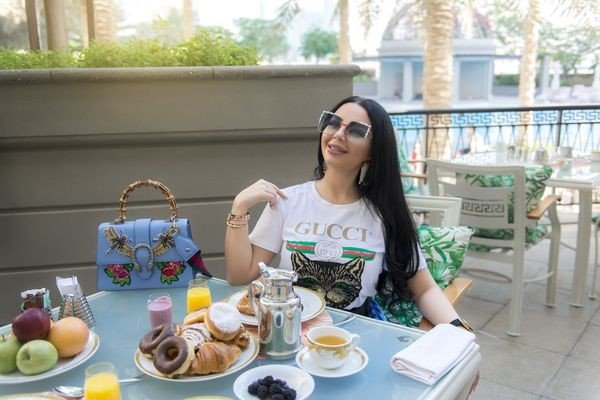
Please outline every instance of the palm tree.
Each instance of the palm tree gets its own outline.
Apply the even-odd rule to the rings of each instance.
[[[349,15],[348,0],[338,0],[338,4],[340,23],[340,30],[338,38],[338,42],[339,62],[342,64],[348,64],[352,62],[352,52],[350,44],[349,35]]]
[[[453,71],[452,42],[454,20],[452,0],[424,0],[425,8],[425,44],[424,48],[423,97],[424,107],[430,109],[450,108],[452,103],[452,75]]]
[[[521,107],[528,107],[533,106],[535,94],[535,84],[537,60],[540,19],[540,0],[528,0],[528,5],[527,14],[523,24],[524,28],[523,48],[521,56],[520,66],[519,89],[519,99]]]
[[[352,51],[350,43],[350,30],[349,19],[350,13],[349,0],[338,0],[336,7],[336,14],[339,15],[339,24],[340,28],[339,33],[338,43],[339,63],[346,64],[352,62]],[[279,8],[276,20],[277,26],[281,28],[285,28],[301,10],[297,0],[285,0]],[[378,13],[380,0],[363,0],[360,9],[360,15],[364,30],[367,35],[369,31],[373,21],[376,17]]]

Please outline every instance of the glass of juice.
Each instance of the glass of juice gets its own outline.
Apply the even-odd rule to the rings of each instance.
[[[187,312],[189,313],[196,310],[210,306],[211,302],[211,295],[207,279],[198,276],[194,279],[190,280],[188,284],[187,299]]]
[[[148,296],[147,303],[147,308],[150,324],[152,328],[162,324],[170,324],[172,321],[172,301],[170,295],[167,293],[155,293]]]
[[[101,362],[90,365],[85,371],[84,395],[86,400],[121,400],[120,388],[115,367],[112,363],[106,362]]]

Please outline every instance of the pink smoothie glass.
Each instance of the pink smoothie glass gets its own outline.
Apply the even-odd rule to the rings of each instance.
[[[156,293],[148,296],[147,307],[150,324],[152,328],[162,324],[168,324],[172,322],[172,303],[170,295],[167,293]]]

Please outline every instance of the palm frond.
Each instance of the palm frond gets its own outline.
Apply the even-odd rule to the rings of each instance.
[[[373,26],[374,21],[378,18],[380,10],[380,0],[362,0],[359,9],[361,22],[365,32],[365,36],[367,36]]]
[[[277,10],[277,14],[274,21],[274,29],[280,29],[285,30],[289,24],[301,11],[300,7],[297,0],[285,0],[282,4]]]

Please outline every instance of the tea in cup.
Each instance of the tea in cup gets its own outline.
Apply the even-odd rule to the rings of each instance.
[[[320,326],[310,329],[306,336],[308,341],[307,347],[310,357],[317,366],[324,369],[333,369],[340,368],[347,360],[352,351],[357,347],[360,341],[360,335],[353,334],[342,328],[329,326]]]

